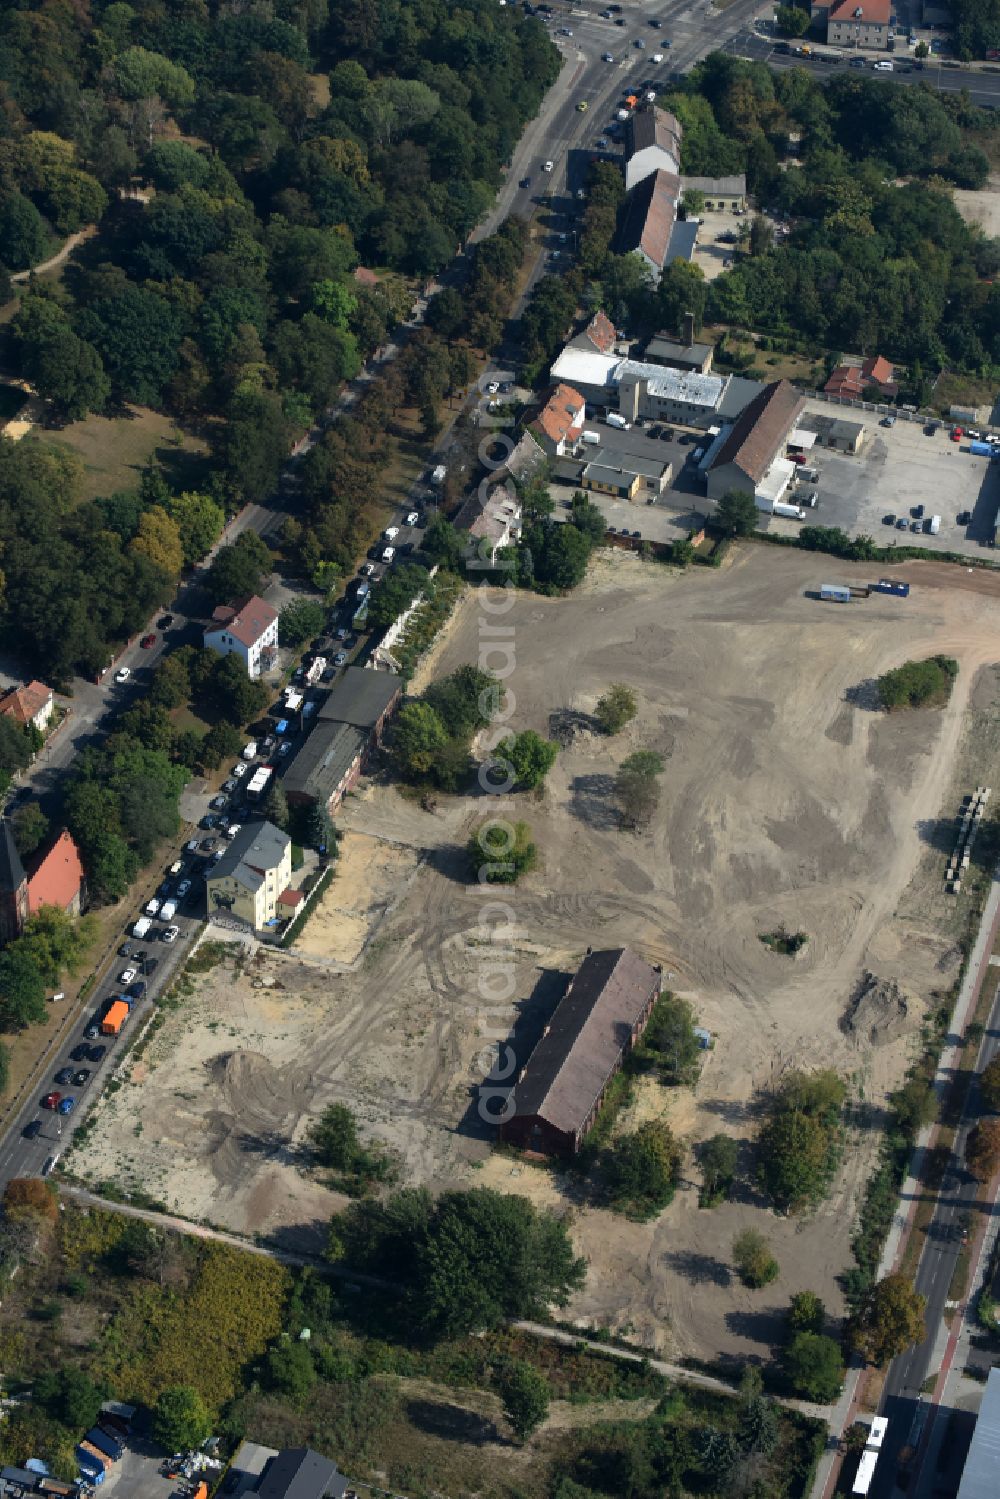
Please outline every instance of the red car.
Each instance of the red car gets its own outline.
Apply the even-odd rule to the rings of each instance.
[[[41,1102],[42,1107],[49,1109],[57,1109],[62,1097],[61,1093],[57,1091],[53,1091],[44,1096]]]
[[[950,440],[957,442],[961,441],[964,434],[963,430],[960,426],[956,426],[950,431]]]
[[[146,649],[153,647],[156,643],[157,638],[154,632],[142,637],[140,642],[141,648]]]

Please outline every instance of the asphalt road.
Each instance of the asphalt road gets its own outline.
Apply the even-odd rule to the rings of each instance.
[[[880,73],[879,78],[894,84],[908,86],[923,83],[946,92],[967,90],[973,103],[988,108],[1000,107],[1000,75],[962,66],[948,66],[932,56],[925,59],[923,71],[900,71],[912,65],[906,54],[897,53],[893,59],[896,70],[892,74]],[[723,50],[751,60],[765,62],[776,70],[803,66],[820,78],[850,69],[850,54],[844,53],[840,61],[833,63],[775,52],[774,41],[746,27],[725,42]],[[870,60],[864,74],[858,68],[858,76],[871,76]]]
[[[894,1499],[900,1454],[905,1446],[916,1448],[931,1408],[927,1397],[920,1394],[927,1377],[938,1372],[939,1360],[934,1359],[954,1271],[962,1246],[965,1227],[974,1232],[978,1183],[963,1166],[965,1137],[979,1115],[978,1084],[973,1082],[950,1162],[941,1184],[933,1220],[927,1230],[915,1280],[916,1290],[927,1298],[926,1319],[927,1335],[922,1343],[894,1359],[888,1370],[879,1412],[890,1421],[870,1492],[871,1499]],[[985,982],[997,985],[992,1010],[976,1064],[977,1075],[1000,1052],[1000,985],[993,976],[998,972],[988,967]],[[989,951],[982,960],[988,965]]]

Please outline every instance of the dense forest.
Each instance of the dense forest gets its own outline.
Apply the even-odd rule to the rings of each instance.
[[[957,55],[964,60],[986,57],[988,51],[1000,48],[1000,3],[996,0],[951,0],[953,44]]]
[[[545,370],[576,300],[605,307],[615,321],[634,330],[677,327],[680,312],[691,309],[701,320],[804,338],[822,350],[878,351],[910,367],[919,400],[921,380],[947,365],[978,374],[1000,363],[1000,242],[964,222],[951,200],[951,185],[976,188],[986,181],[988,160],[974,138],[996,128],[991,112],[976,109],[963,94],[938,94],[924,84],[908,87],[845,72],[820,83],[803,68],[772,73],[766,66],[714,53],[662,100],[684,123],[682,170],[695,176],[746,172],[749,189],[761,206],[786,216],[790,233],[776,242],[770,222],[758,218],[734,254],[734,266],[710,283],[689,263],[671,264],[655,289],[637,256],[618,256],[611,251],[622,195],[620,177],[606,164],[594,164],[578,265],[566,276],[544,278],[522,323],[523,345],[530,372]]]
[[[449,263],[491,203],[519,134],[558,70],[558,55],[538,22],[492,0],[306,0],[251,7],[186,0],[69,5],[47,0],[30,8],[0,5],[0,299],[10,294],[8,273],[41,262],[67,234],[96,223],[57,285],[32,283],[11,320],[7,351],[62,422],[139,403],[168,411],[209,439],[212,460],[203,495],[174,495],[160,473],[147,474],[141,493],[79,508],[79,473],[30,442],[22,454],[0,453],[0,517],[7,625],[38,666],[63,682],[72,670],[94,671],[174,588],[178,572],[216,537],[226,510],[271,493],[289,446],[409,309],[408,287]],[[454,350],[448,341],[495,337],[524,244],[515,227],[476,250],[464,303],[452,290],[418,354],[389,379],[380,403],[383,419],[404,401],[417,403],[429,432],[443,396],[472,375],[468,348]],[[306,471],[307,525],[290,539],[310,569],[326,559],[346,565],[363,529],[377,456],[378,394],[369,402],[371,442],[349,429],[327,443]],[[352,273],[361,264],[379,268],[379,285],[359,284]]]

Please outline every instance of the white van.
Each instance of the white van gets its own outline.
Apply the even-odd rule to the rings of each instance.
[[[257,744],[256,740],[249,740],[242,750],[242,758],[246,761],[251,761],[255,759],[257,754]]]
[[[888,60],[880,60],[873,63],[874,71],[893,72],[894,68],[893,62]]]
[[[606,424],[614,428],[622,430],[631,430],[631,424],[620,413],[610,412],[606,418]]]

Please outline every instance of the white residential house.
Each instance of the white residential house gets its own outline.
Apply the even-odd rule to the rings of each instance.
[[[278,613],[273,607],[256,595],[236,603],[217,607],[204,632],[204,646],[222,655],[236,654],[243,663],[249,677],[255,678],[274,664],[277,658],[278,636]]]
[[[505,484],[497,484],[483,501],[477,492],[467,499],[455,517],[455,527],[467,532],[470,538],[469,555],[488,565],[495,564],[499,551],[512,545],[520,538],[522,526],[522,508],[515,491]]]

